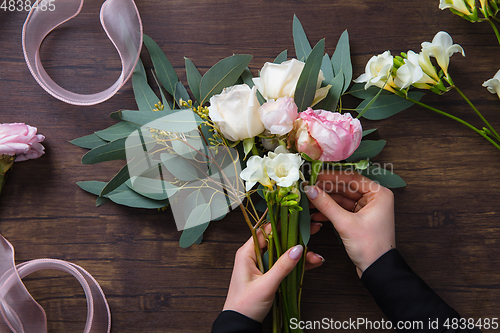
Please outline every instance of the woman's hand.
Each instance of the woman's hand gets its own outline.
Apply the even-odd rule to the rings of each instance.
[[[289,249],[277,260],[269,271],[264,274],[261,273],[256,264],[256,256],[253,241],[251,237],[236,253],[234,266],[227,298],[223,310],[232,310],[240,313],[259,322],[262,322],[272,306],[275,294],[281,282],[293,269],[299,261],[303,251],[303,247],[298,245]],[[324,259],[320,256],[312,252],[308,252],[306,256],[306,269],[318,267],[323,263]],[[266,242],[260,229],[257,233],[260,246],[263,250],[266,246]],[[311,226],[311,234],[316,233],[321,226],[321,223],[313,223]],[[270,224],[266,229],[270,232]]]
[[[357,272],[360,277],[365,269],[386,252],[395,247],[394,200],[392,191],[353,171],[349,172],[332,171],[320,173],[316,186],[309,186],[304,189],[311,202],[320,212],[312,215],[312,219],[316,221],[331,221],[342,239],[347,253],[357,268]]]

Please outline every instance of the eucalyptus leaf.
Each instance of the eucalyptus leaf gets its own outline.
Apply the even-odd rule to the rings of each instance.
[[[329,83],[330,82],[334,79],[334,73],[332,64],[330,58],[328,54],[324,54],[322,61],[321,70],[325,78],[323,82]],[[344,85],[342,80],[342,85],[341,90],[343,86]]]
[[[359,146],[356,150],[350,157],[346,159],[349,162],[353,162],[362,159],[370,159],[374,157],[380,153],[383,149],[387,141],[383,140],[374,141],[370,140],[362,140]]]
[[[178,192],[180,188],[176,186],[171,184],[170,182],[158,179],[154,179],[143,177],[133,177],[127,181],[126,184],[130,189],[148,198],[155,200],[165,200],[173,196]]]
[[[281,64],[282,63],[288,59],[288,55],[287,50],[283,50],[274,60],[273,63],[277,64]]]
[[[134,69],[133,73],[136,73],[140,75],[146,80],[147,80],[147,75],[143,64],[141,60],[142,59],[138,59],[137,63]]]
[[[183,84],[179,81],[175,86],[175,93],[174,98],[178,105],[181,107],[180,102],[181,99],[186,102],[190,100],[190,97],[186,89]]]
[[[115,203],[126,206],[136,208],[156,209],[164,207],[169,204],[168,200],[153,200],[145,197],[130,189],[125,190],[127,191],[123,191],[116,193],[110,193],[107,197]]]
[[[169,61],[166,56],[154,40],[148,36],[144,34],[143,38],[145,46],[147,47],[149,53],[155,69],[155,71],[159,80],[166,90],[170,95],[174,96],[175,88],[176,83],[179,81],[178,77],[173,67]]]
[[[298,60],[305,62],[312,50],[302,25],[296,15],[294,15],[293,22],[293,36],[296,56]]]
[[[108,142],[98,137],[95,133],[93,134],[92,134],[71,140],[70,143],[79,147],[88,149],[92,149],[105,144]]]
[[[200,84],[200,105],[202,105],[209,100],[211,96],[221,93],[224,88],[233,85],[238,79],[250,62],[253,56],[249,55],[234,55],[220,61],[208,70],[202,78]]]
[[[179,156],[167,153],[165,153],[160,155],[161,160],[163,164],[172,175],[176,178],[182,181],[190,181],[199,179],[198,173],[196,168],[191,161],[185,159]]]
[[[160,100],[149,85],[144,77],[140,74],[134,73],[132,76],[132,82],[135,99],[138,107],[140,111],[151,111],[155,109],[155,104],[157,104]]]
[[[97,197],[96,200],[96,204],[95,202],[96,207],[99,207],[104,204],[111,201],[110,200],[110,199],[106,197]]]
[[[316,91],[319,72],[320,71],[325,44],[325,40],[321,39],[316,45],[310,54],[299,77],[294,95],[294,99],[299,111],[302,112],[312,105]]]
[[[344,85],[344,78],[343,73],[339,73],[330,83],[331,87],[328,92],[327,96],[316,105],[314,109],[320,109],[332,111],[332,112],[336,110],[340,97],[342,93],[342,89]]]
[[[357,98],[364,99],[371,99],[380,92],[380,88],[375,86],[372,86],[365,90],[365,83],[354,83],[348,93]],[[382,90],[381,95],[391,95],[394,94],[386,90]]]
[[[365,130],[362,132],[362,137],[364,137],[376,131],[378,129],[376,128],[373,129]]]
[[[107,184],[106,182],[96,181],[81,181],[76,183],[81,189],[95,195],[99,196],[102,190],[106,185]]]
[[[201,203],[189,211],[189,212],[183,232],[180,238],[179,243],[181,247],[185,248],[190,246],[198,240],[204,232],[208,226],[211,218],[211,214],[210,205],[207,203]]]
[[[88,152],[82,157],[81,162],[84,164],[94,164],[102,162],[107,161],[122,159],[126,159],[125,146],[125,142],[126,138],[121,138],[100,146],[94,148]]]
[[[96,135],[102,139],[108,141],[113,141],[122,138],[126,137],[131,134],[134,130],[138,129],[139,126],[128,122],[122,121],[107,128],[103,130],[95,132]]]
[[[377,182],[381,185],[385,187],[392,188],[396,188],[405,187],[406,185],[405,181],[399,176],[395,174],[388,170],[381,168],[378,166],[371,166],[367,169],[360,172],[365,176],[372,180]]]
[[[100,196],[104,196],[110,193],[125,183],[130,177],[130,175],[128,165],[125,165],[125,166],[121,168],[119,172],[110,180],[102,190],[100,194]]]
[[[342,93],[346,91],[350,84],[352,79],[352,67],[350,55],[350,51],[349,38],[347,30],[345,30],[340,37],[338,42],[334,53],[331,60],[333,67],[335,75],[342,73],[344,74],[344,83]]]
[[[186,58],[185,59],[185,65],[186,73],[188,84],[193,95],[196,101],[201,102],[200,93],[200,84],[202,77],[199,71],[190,59]]]
[[[363,114],[363,117],[370,120],[379,120],[388,118],[414,105],[414,103],[407,100],[396,95],[380,95],[373,105]],[[421,92],[411,92],[407,95],[412,99],[418,101],[425,95]],[[355,110],[360,111],[369,103],[365,99]]]
[[[174,133],[181,133],[193,131],[203,122],[199,116],[190,109],[181,109],[183,110],[163,111],[149,111],[139,112],[127,110],[119,111],[118,114],[121,119],[135,124],[147,126],[156,129]]]
[[[254,85],[253,80],[253,76],[249,68],[248,67],[242,72],[241,77],[241,78],[244,84],[248,85],[251,89]]]

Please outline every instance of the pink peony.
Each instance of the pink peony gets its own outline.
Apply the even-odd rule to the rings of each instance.
[[[325,161],[339,161],[344,160],[353,154],[358,147],[362,137],[362,128],[358,119],[353,119],[349,113],[343,114],[321,110],[315,110],[309,108],[305,111],[300,113],[289,136],[289,146],[295,146],[296,150],[307,155],[314,160]]]
[[[294,122],[298,116],[298,110],[293,98],[287,97],[282,97],[275,101],[271,100],[265,103],[258,109],[260,116],[260,118],[265,127],[271,134],[284,135],[288,133],[292,130]]]
[[[44,147],[40,144],[45,138],[42,134],[37,134],[37,128],[21,123],[14,123],[10,124],[4,123],[6,124],[0,124],[0,155],[5,155],[16,156],[15,162],[38,158],[44,154]]]

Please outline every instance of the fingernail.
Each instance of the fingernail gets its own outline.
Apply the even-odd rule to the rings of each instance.
[[[316,188],[313,186],[305,186],[304,188],[304,192],[305,192],[309,199],[314,200],[318,196],[318,192]]]
[[[315,226],[319,226],[321,228],[323,225],[323,223],[317,222],[312,222],[311,224]]]
[[[323,263],[325,262],[325,258],[320,255],[316,253],[314,254],[321,259]]]
[[[303,249],[302,245],[295,245],[289,252],[289,256],[292,260],[296,260],[300,258],[302,254],[303,250]]]

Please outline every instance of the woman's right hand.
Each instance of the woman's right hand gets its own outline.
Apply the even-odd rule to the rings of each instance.
[[[316,221],[331,221],[342,239],[347,253],[355,265],[359,276],[374,262],[385,253],[395,247],[394,197],[392,191],[369,179],[355,172],[328,171],[320,174],[316,186],[307,186],[304,190],[312,203],[320,212],[312,215],[312,219]]]

